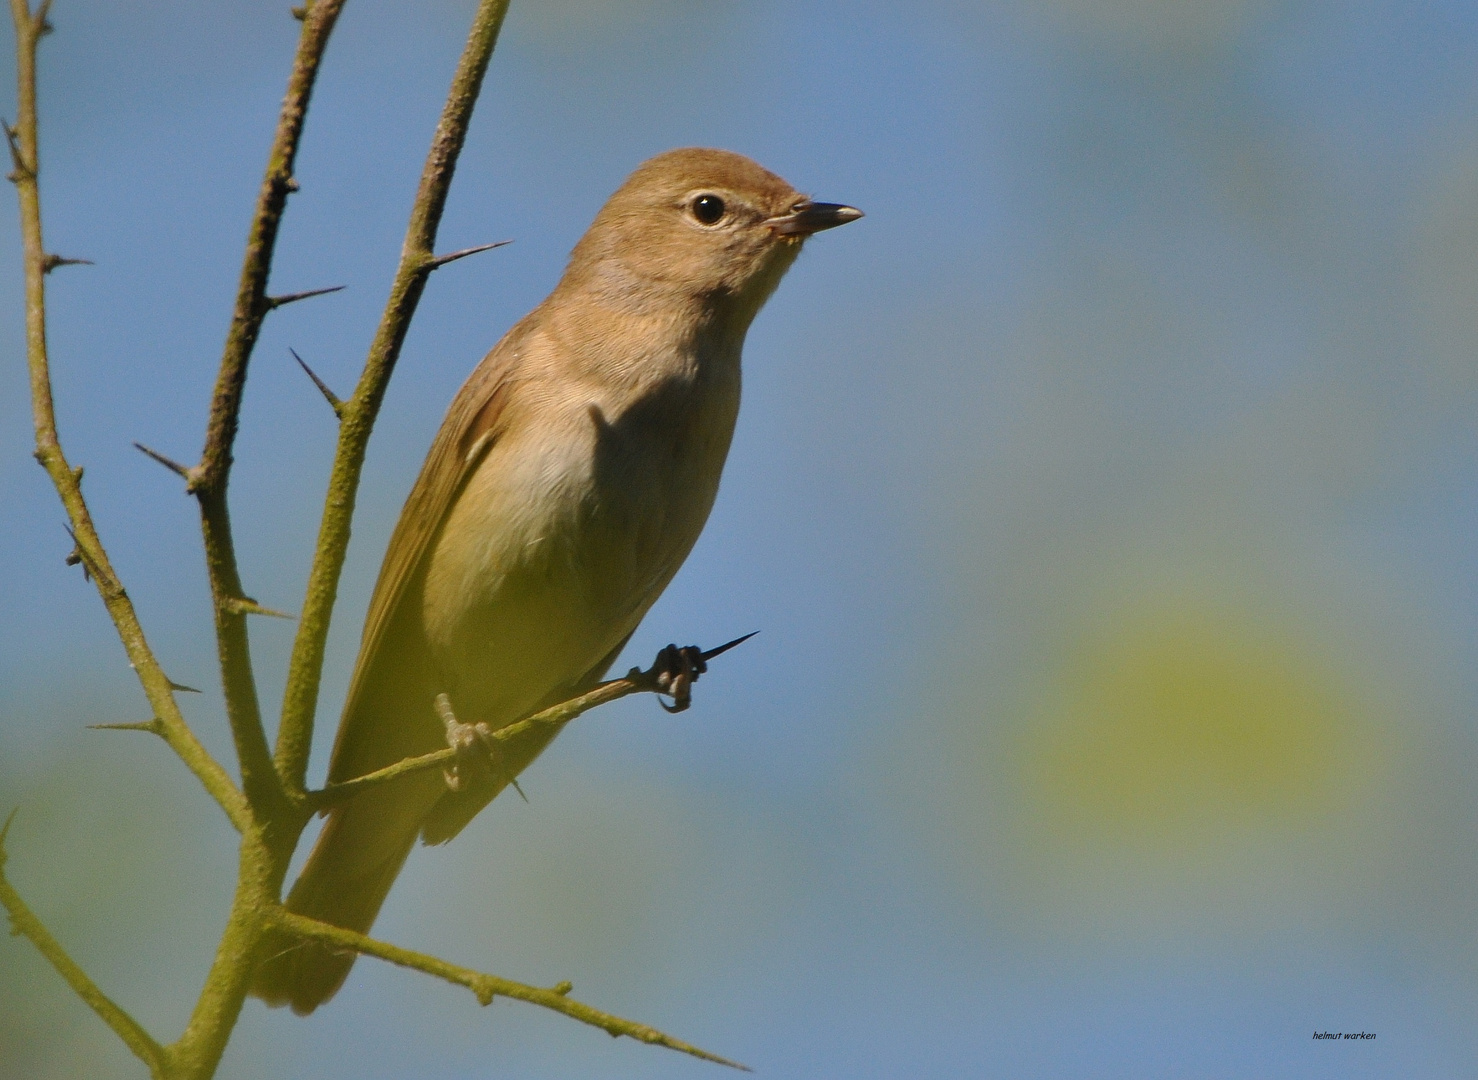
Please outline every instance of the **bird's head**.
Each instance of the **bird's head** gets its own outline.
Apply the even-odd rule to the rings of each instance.
[[[639,166],[607,202],[573,252],[566,280],[617,301],[639,306],[691,300],[742,310],[751,317],[773,290],[809,235],[861,218],[862,212],[846,205],[814,202],[781,178],[743,155],[715,149],[687,148],[662,153]]]

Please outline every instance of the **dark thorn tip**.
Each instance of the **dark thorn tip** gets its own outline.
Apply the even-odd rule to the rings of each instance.
[[[93,261],[88,259],[64,257],[56,254],[47,254],[43,261],[43,272],[48,274],[58,267],[77,265],[95,265]]]
[[[706,662],[738,646],[761,632],[757,630],[744,635],[715,648],[705,651],[700,654],[701,659]]]
[[[327,385],[306,363],[293,349],[289,348],[290,353],[299,365],[312,381],[333,409],[336,415],[342,415],[343,401],[335,395]]]
[[[344,290],[348,286],[340,285],[275,296],[265,296],[263,299],[269,311],[295,302]]]
[[[107,723],[86,725],[89,730],[144,731],[142,732],[157,733],[160,729],[160,723],[157,718],[149,721],[139,722]]]
[[[513,240],[506,240],[470,247],[439,256],[432,256],[425,265],[427,269],[434,270],[453,262],[474,254],[496,249],[511,244]]]
[[[178,462],[135,440],[132,444],[141,452],[161,465],[187,480],[191,478],[190,469]]]

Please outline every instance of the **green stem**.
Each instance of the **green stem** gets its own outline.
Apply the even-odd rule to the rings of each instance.
[[[18,115],[10,140],[14,168],[11,177],[17,189],[20,211],[26,291],[27,358],[38,460],[47,471],[67,513],[76,544],[76,554],[92,578],[161,727],[160,734],[197,777],[239,831],[251,822],[247,802],[224,768],[212,758],[187,725],[175,701],[173,685],[150,648],[132,604],[105,551],[81,491],[82,468],[70,466],[60,443],[51,385],[47,347],[45,280],[49,262],[42,241],[36,96],[36,58],[38,42],[48,28],[46,2],[32,15],[26,0],[10,0],[16,36]]]
[[[349,541],[358,487],[368,442],[406,334],[429,275],[438,265],[433,253],[439,223],[473,109],[508,6],[508,0],[481,0],[426,160],[390,296],[355,391],[342,405],[339,436],[312,567],[290,663],[275,754],[276,768],[288,793],[303,796],[327,636]]]
[[[189,470],[188,488],[199,500],[226,709],[241,768],[243,790],[258,813],[273,815],[283,810],[284,797],[264,731],[252,666],[243,589],[234,548],[227,496],[233,449],[250,359],[266,314],[276,306],[266,293],[279,228],[289,194],[297,188],[294,165],[317,73],[344,0],[316,0],[305,12],[297,50],[249,232],[235,304],[212,399],[204,448],[199,464]]]
[[[290,934],[351,950],[425,973],[471,990],[481,1004],[487,1006],[498,996],[519,1000],[559,1012],[581,1022],[601,1029],[614,1037],[624,1036],[745,1071],[750,1071],[747,1067],[667,1035],[657,1029],[604,1012],[568,997],[571,986],[568,982],[548,989],[520,983],[452,964],[439,958],[386,943],[346,929],[299,915],[278,908],[271,916],[280,929]]]
[[[270,928],[270,916],[279,896],[287,864],[280,856],[281,846],[266,835],[255,831],[244,834],[238,860],[238,881],[230,913],[210,969],[185,1031],[178,1041],[165,1049],[170,1061],[169,1080],[207,1080],[214,1075],[246,999],[264,938]],[[293,835],[302,829],[299,823]]]

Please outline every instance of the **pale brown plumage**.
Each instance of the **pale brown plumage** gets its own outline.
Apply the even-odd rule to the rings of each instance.
[[[446,692],[460,721],[501,728],[598,681],[694,544],[712,505],[738,410],[741,347],[750,322],[793,260],[805,235],[861,216],[851,208],[811,203],[782,180],[741,155],[687,148],[644,163],[609,200],[577,246],[555,291],[501,340],[457,392],[398,521],[373,596],[329,769],[329,780],[342,781],[446,745],[433,700]],[[501,777],[488,770],[453,792],[435,772],[405,778],[334,809],[287,903],[295,912],[367,932],[416,838],[437,844],[451,838],[547,745],[550,735],[537,735],[509,748]],[[306,1014],[338,990],[354,958],[302,943],[264,961],[252,992]]]

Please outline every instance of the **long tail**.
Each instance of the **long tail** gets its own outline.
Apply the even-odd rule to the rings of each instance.
[[[430,845],[449,841],[550,743],[556,730],[535,730],[501,748],[499,773],[473,774],[463,791],[449,792],[440,771],[404,777],[385,789],[369,791],[333,811],[286,902],[289,911],[367,934],[418,836]],[[373,683],[378,667],[367,676],[361,701],[392,702],[377,709],[348,707],[330,773],[332,780],[362,775],[386,764],[433,750],[443,734],[428,705],[433,695],[408,677]],[[250,992],[274,1006],[288,1005],[304,1016],[334,995],[348,975],[357,954],[299,940],[262,961]],[[550,692],[535,711],[589,689],[597,682],[625,644],[625,639],[580,679]]]
[[[395,792],[371,792],[333,811],[285,905],[292,912],[362,933],[368,933],[420,831],[422,820],[444,786],[439,773],[397,781]],[[296,1014],[306,1015],[334,995],[347,977],[357,955],[317,943],[297,941],[286,944],[281,952],[267,958],[259,967],[251,992],[273,1006],[290,1005]]]

